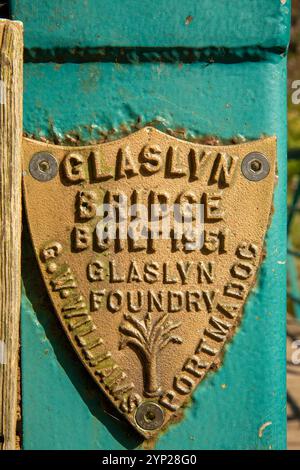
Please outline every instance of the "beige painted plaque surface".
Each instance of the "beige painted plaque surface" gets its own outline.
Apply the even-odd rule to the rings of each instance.
[[[268,225],[272,205],[276,160],[276,139],[272,137],[242,144],[214,147],[179,140],[149,126],[117,141],[83,147],[64,147],[24,139],[24,191],[31,234],[40,269],[60,322],[79,357],[98,385],[122,414],[148,439],[164,428],[171,417],[175,416],[210,369],[218,367],[223,346],[233,335],[242,315],[244,303],[255,281],[257,270],[262,260],[264,238]]]

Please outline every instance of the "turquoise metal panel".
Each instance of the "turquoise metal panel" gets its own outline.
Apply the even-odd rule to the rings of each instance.
[[[224,138],[240,135],[250,138],[259,138],[262,134],[277,135],[279,180],[274,201],[275,211],[267,238],[266,255],[257,284],[246,306],[245,315],[240,328],[226,352],[223,365],[219,371],[210,375],[198,388],[182,422],[172,426],[156,443],[157,449],[277,449],[285,447],[285,269],[286,247],[285,233],[286,161],[286,124],[285,115],[286,59],[283,55],[271,54],[272,60],[234,63],[152,64],[126,64],[102,63],[80,64],[25,64],[24,126],[26,131],[38,135],[55,136],[58,141],[65,132],[76,129],[83,141],[96,138],[99,131],[118,129],[124,123],[133,125],[139,118],[142,124],[157,119],[162,127],[187,127],[189,134],[214,134]],[[136,448],[141,444],[134,431],[114,417],[94,385],[71,350],[59,327],[38,274],[30,243],[26,238],[24,244],[23,276],[24,288],[22,315],[23,426],[24,428],[24,449],[103,449]],[[259,437],[262,424],[272,422]]]
[[[152,121],[161,128],[186,128],[189,136],[212,134],[228,139],[241,135],[249,139],[258,138],[264,134],[274,135],[284,120],[282,104],[282,94],[285,77],[285,59],[273,54],[273,62],[252,62],[228,64],[211,64],[203,63],[181,64],[176,63],[116,64],[112,63],[64,64],[25,64],[25,127],[27,132],[39,136],[51,136],[59,140],[69,131],[78,133],[81,141],[89,141],[101,137],[102,132],[106,133],[114,129],[116,137],[120,134],[122,125],[134,127],[139,120],[141,126]]]
[[[213,0],[145,0],[141,1],[121,0],[12,0],[12,18],[24,20],[25,28],[25,48],[40,48],[44,49],[61,48],[115,46],[170,47],[209,47],[213,46],[229,48],[255,46],[268,48],[281,47],[285,49],[289,36],[289,16],[290,0],[237,0],[231,1]]]

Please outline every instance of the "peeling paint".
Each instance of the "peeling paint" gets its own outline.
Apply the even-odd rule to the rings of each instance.
[[[258,434],[259,438],[262,438],[263,436],[263,432],[264,434],[265,429],[271,425],[272,425],[272,422],[270,421],[268,421],[261,425],[261,427],[259,429]]]
[[[185,24],[186,26],[190,25],[191,21],[192,23],[193,18],[194,17],[190,15],[188,16],[187,16],[185,20]]]
[[[42,134],[24,132],[24,136],[33,139],[46,143],[53,143],[59,145],[81,146],[107,142],[119,139],[128,135],[146,126],[151,126],[163,131],[168,134],[174,137],[191,142],[214,146],[221,145],[231,145],[245,142],[253,140],[239,134],[229,139],[222,139],[214,135],[205,135],[191,136],[186,128],[177,128],[173,129],[165,125],[163,119],[159,118],[144,123],[139,115],[135,121],[128,122],[120,124],[119,128],[104,129],[95,124],[85,125],[76,129],[66,131],[64,134],[60,132],[51,120],[49,120],[48,132]]]

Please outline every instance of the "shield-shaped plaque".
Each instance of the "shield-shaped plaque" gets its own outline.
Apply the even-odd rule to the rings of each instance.
[[[144,437],[150,438],[160,431],[187,401],[194,390],[210,369],[218,367],[223,346],[233,335],[241,317],[246,299],[255,282],[256,274],[263,257],[263,245],[271,211],[276,168],[276,139],[272,137],[235,145],[211,146],[180,140],[150,127],[146,127],[117,141],[81,147],[60,146],[24,139],[24,189],[29,226],[40,269],[60,322],[70,342],[92,377],[115,406]]]

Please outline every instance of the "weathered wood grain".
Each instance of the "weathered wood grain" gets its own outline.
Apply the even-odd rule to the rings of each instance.
[[[21,167],[22,117],[22,81],[23,29],[21,23],[4,20],[0,20],[0,449],[7,450],[15,448],[16,438],[18,356],[19,332],[20,288],[21,270],[20,266],[21,244]]]

